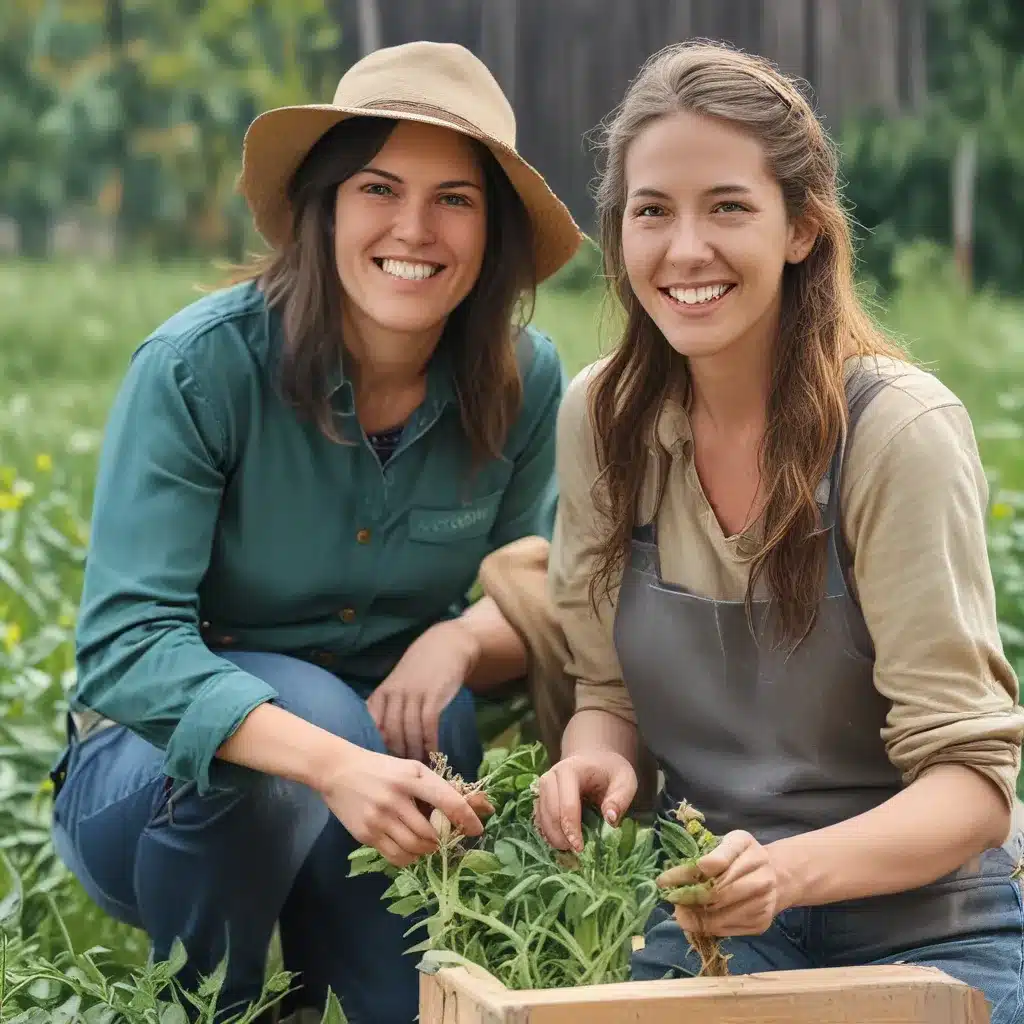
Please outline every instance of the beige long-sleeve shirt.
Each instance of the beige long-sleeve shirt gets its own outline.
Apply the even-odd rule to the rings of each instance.
[[[854,588],[875,648],[874,683],[892,706],[881,734],[889,756],[908,784],[927,768],[942,761],[971,765],[994,781],[1012,805],[1024,737],[1024,709],[1018,705],[1018,681],[1001,648],[984,526],[988,489],[969,415],[958,398],[933,375],[905,363],[885,360],[879,364],[895,380],[868,405],[850,438],[841,485],[842,528],[853,559]],[[601,708],[636,722],[611,637],[617,587],[594,615],[587,594],[602,526],[591,493],[597,474],[587,391],[598,363],[573,379],[560,409],[558,431],[559,512],[549,558],[549,593],[569,651],[566,673],[576,680],[576,709]],[[688,417],[676,403],[665,403],[655,431],[672,458],[657,519],[662,574],[667,581],[716,600],[741,600],[748,584],[752,533],[725,537],[702,489],[692,461]],[[647,507],[640,517],[652,515],[655,473],[652,460]]]

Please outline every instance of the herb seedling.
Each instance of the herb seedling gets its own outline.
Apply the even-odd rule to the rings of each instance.
[[[379,870],[393,879],[384,897],[391,912],[415,919],[407,934],[423,929],[427,935],[408,952],[443,951],[447,960],[476,963],[512,989],[565,987],[628,980],[632,939],[641,932],[660,895],[654,881],[658,860],[653,831],[627,818],[615,829],[588,807],[583,816],[584,849],[578,854],[554,850],[537,832],[533,820],[539,776],[548,768],[542,744],[532,744],[511,750],[491,749],[484,758],[479,782],[470,786],[450,773],[442,758],[435,761],[433,769],[462,790],[483,791],[494,808],[481,837],[467,838],[445,820],[438,850],[399,871],[371,848],[361,847],[351,855],[352,875]]]
[[[698,861],[718,846],[720,839],[704,826],[704,814],[684,800],[670,815],[662,815],[659,819],[660,840],[665,859],[662,869],[686,867],[693,880],[663,892],[661,897],[670,903],[691,908],[700,921],[702,909],[713,897],[714,879],[704,879],[698,866]],[[687,933],[686,938],[701,960],[700,976],[726,976],[728,957],[723,951],[719,942],[705,932]]]

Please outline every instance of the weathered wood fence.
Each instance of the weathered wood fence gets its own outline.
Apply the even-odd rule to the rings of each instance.
[[[592,227],[592,205],[588,191],[595,163],[583,136],[613,109],[644,59],[668,43],[693,36],[721,39],[768,57],[809,84],[819,110],[833,127],[849,112],[871,108],[893,113],[919,107],[925,94],[925,0],[327,0],[344,30],[343,60],[354,61],[367,45],[391,45],[417,39],[459,42],[473,50],[488,64],[511,98],[517,114],[520,147],[526,158],[542,171],[585,227]]]

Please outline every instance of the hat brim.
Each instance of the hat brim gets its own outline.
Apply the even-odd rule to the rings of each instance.
[[[485,133],[428,114],[373,108],[359,108],[317,104],[276,108],[260,115],[252,122],[245,136],[239,187],[250,208],[257,231],[273,248],[281,247],[292,238],[292,211],[286,194],[290,180],[314,144],[332,127],[352,117],[363,116],[414,121],[446,128],[476,139],[490,150],[524,204],[533,224],[537,281],[542,282],[567,263],[577,251],[584,236],[566,207],[551,190],[542,175],[516,152]]]

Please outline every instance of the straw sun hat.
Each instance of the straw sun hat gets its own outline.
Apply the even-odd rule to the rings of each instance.
[[[492,152],[525,206],[533,223],[537,272],[542,281],[573,257],[583,237],[570,212],[549,188],[543,177],[516,152],[515,114],[489,69],[467,49],[457,44],[420,41],[376,50],[353,65],[339,81],[332,103],[282,107],[261,114],[251,123],[245,137],[239,188],[249,204],[257,230],[274,247],[282,246],[291,236],[291,211],[286,192],[290,179],[316,141],[333,126],[355,115],[414,120],[451,129],[480,141]]]

